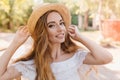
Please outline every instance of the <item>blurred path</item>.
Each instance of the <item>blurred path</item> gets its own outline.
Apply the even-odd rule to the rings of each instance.
[[[90,74],[87,75],[89,79],[86,80],[120,80],[120,45],[118,46],[114,45],[110,47],[106,47],[106,48],[113,56],[113,61],[110,63],[105,65],[101,65],[90,68],[91,67],[87,65],[83,65],[83,72],[89,71]],[[12,33],[0,33],[0,56],[5,50],[3,49],[7,48],[7,47],[12,40],[14,36],[14,34]],[[100,33],[98,32],[82,32],[80,33],[90,38],[96,42],[98,43],[98,42],[100,38]],[[21,53],[22,55],[24,51],[25,53],[25,48],[26,50],[29,46],[31,40],[29,39],[26,43],[17,50],[15,55],[12,57],[14,58],[18,57]]]

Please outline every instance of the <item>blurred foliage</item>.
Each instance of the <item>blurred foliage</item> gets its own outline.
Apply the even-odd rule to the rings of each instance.
[[[105,20],[106,19],[110,19],[112,15],[112,18],[114,15],[114,18],[119,19],[120,19],[120,9],[119,11],[120,7],[120,0],[119,0],[82,0],[78,2],[80,2],[80,9],[79,10],[80,14],[84,14],[85,11],[89,10],[89,13],[90,17],[94,17],[98,11],[99,7],[99,5],[100,1],[102,2],[102,7],[101,10],[102,8],[101,12],[103,13],[101,13]]]
[[[120,9],[119,11],[120,7],[120,0],[103,0],[103,4],[102,7],[103,5],[102,10],[103,14],[106,19],[112,18],[110,17],[113,16],[117,18],[118,19],[120,19]]]
[[[51,3],[57,3],[59,1],[57,0],[44,0],[45,3],[48,3],[46,2]]]
[[[32,1],[33,0],[0,0],[0,16],[1,14],[0,19],[0,28],[6,29],[10,29],[14,31],[18,26],[22,25],[26,25],[28,17],[29,17],[32,11],[32,8],[31,8],[33,4]]]
[[[51,3],[62,3],[64,4],[70,9],[72,17],[72,23],[77,25],[78,23],[78,16],[80,15],[84,16],[85,13],[88,9],[89,11],[88,15],[91,20],[96,14],[98,12],[99,4],[100,1],[103,1],[102,8],[102,14],[104,17],[104,19],[110,19],[112,14],[113,15],[118,19],[120,19],[120,0],[38,0],[36,1],[41,1]],[[0,29],[2,28],[7,29],[16,30],[17,27],[21,25],[25,25],[26,24],[29,17],[32,11],[32,7],[34,4],[34,0],[0,0]]]

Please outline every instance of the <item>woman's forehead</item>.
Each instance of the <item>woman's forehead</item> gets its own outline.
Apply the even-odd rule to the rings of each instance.
[[[57,21],[55,20],[59,21],[63,20],[61,15],[57,12],[51,12],[50,14],[49,12],[47,19],[47,23],[49,23],[51,21]]]

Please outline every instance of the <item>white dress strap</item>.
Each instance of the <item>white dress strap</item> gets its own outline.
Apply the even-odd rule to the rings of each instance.
[[[79,61],[79,65],[82,65],[84,60],[85,60],[85,58],[88,53],[88,51],[87,50],[83,50],[79,49],[76,53],[76,55]]]
[[[36,71],[35,67],[34,62],[33,60],[28,60],[30,61],[21,61],[17,62],[14,64],[11,65],[17,70],[19,70],[17,71],[21,73],[23,78],[30,80],[35,80],[36,76]]]

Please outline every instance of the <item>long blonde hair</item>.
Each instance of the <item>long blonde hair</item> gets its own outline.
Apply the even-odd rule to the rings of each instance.
[[[54,74],[52,72],[50,65],[52,61],[51,54],[50,56],[51,51],[51,47],[48,37],[47,28],[46,30],[47,24],[47,17],[50,12],[53,12],[53,10],[51,11],[49,11],[39,18],[39,20],[38,20],[33,33],[32,35],[33,41],[34,39],[33,51],[28,54],[25,58],[19,59],[22,60],[28,60],[33,58],[35,62],[37,74],[36,80],[55,80]],[[68,34],[66,34],[65,40],[62,44],[61,42],[61,48],[64,52],[70,54],[68,53],[72,53],[74,52],[79,48],[70,38]]]

